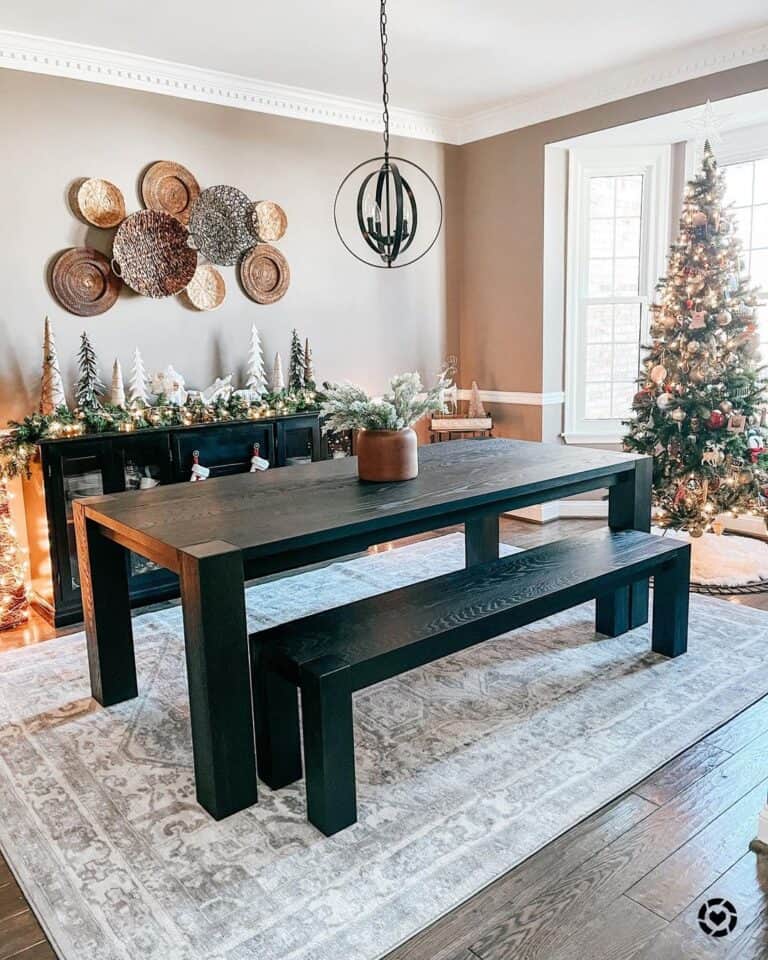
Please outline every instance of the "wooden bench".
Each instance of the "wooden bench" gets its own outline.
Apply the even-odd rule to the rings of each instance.
[[[297,689],[301,694],[308,820],[328,836],[356,822],[356,809],[352,693],[588,600],[597,599],[596,630],[616,636],[630,628],[621,611],[628,611],[630,585],[653,575],[655,582],[651,649],[672,658],[686,651],[690,565],[689,545],[633,530],[619,532],[603,529],[553,543],[394,590],[260,632],[251,636],[258,768],[260,777],[274,790],[302,778]]]

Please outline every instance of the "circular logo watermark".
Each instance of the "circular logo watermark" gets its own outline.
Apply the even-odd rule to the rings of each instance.
[[[705,934],[715,937],[725,937],[733,931],[737,924],[737,910],[731,901],[721,898],[712,898],[701,905],[698,914],[698,922],[701,929]]]

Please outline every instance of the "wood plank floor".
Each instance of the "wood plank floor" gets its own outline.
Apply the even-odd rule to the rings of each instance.
[[[622,797],[590,817],[389,955],[388,960],[710,960],[714,958],[768,958],[768,862],[747,851],[768,789],[768,696],[720,728]],[[5,862],[0,855],[0,960],[55,960],[55,956]],[[566,520],[540,526],[504,518],[502,540],[527,548],[598,525],[600,521]],[[736,929],[722,940],[709,937],[698,928],[697,914],[701,902],[713,896],[730,898],[739,913]],[[44,641],[60,634],[35,617],[25,628],[0,634],[0,666],[3,650]],[[735,601],[768,610],[768,594],[731,598]]]

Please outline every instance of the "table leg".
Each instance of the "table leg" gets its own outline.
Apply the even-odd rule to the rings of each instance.
[[[244,589],[244,570],[241,550],[225,542],[212,542],[184,548],[180,553],[180,574],[197,798],[201,805],[217,820],[250,806],[257,801],[256,763],[250,685],[250,671]]]
[[[636,461],[634,470],[626,472],[609,491],[609,526],[615,530],[633,529],[650,532],[651,518],[652,459],[644,458]],[[609,596],[598,598],[596,628],[598,632],[613,636],[647,623],[649,616],[649,583],[647,578],[627,588],[622,588]]]
[[[126,549],[104,536],[98,525],[87,518],[83,506],[75,502],[74,511],[82,601],[83,606],[92,696],[105,707],[137,697],[137,683],[131,619]]]
[[[465,522],[465,550],[467,567],[499,558],[499,514],[486,514],[468,518]]]

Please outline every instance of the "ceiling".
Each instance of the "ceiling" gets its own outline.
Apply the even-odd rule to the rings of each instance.
[[[721,3],[692,0],[652,0],[618,3],[614,0],[552,0],[546,3],[514,3],[504,0],[389,0],[391,98],[393,105],[450,118],[463,117],[507,101],[523,99],[593,73],[653,57],[715,37],[759,27],[768,22],[765,0],[731,0]],[[0,29],[57,38],[310,89],[336,96],[375,100],[379,97],[378,34],[379,3],[374,0],[283,0],[277,3],[254,0],[191,0],[167,3],[147,0],[105,5],[103,0],[4,0],[0,14]]]

